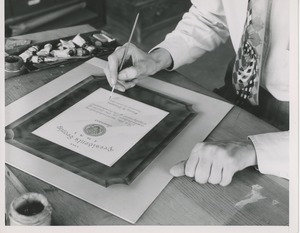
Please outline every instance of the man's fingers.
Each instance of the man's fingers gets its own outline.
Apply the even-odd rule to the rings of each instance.
[[[121,71],[120,72],[118,76],[118,79],[124,81],[129,81],[133,79],[137,78],[138,71],[137,71],[135,67],[130,67],[128,68],[127,68]]]
[[[209,178],[211,170],[211,166],[212,166],[211,162],[208,160],[200,159],[197,166],[195,173],[195,181],[201,184],[203,184],[207,182]]]
[[[185,160],[183,161],[182,161],[173,166],[170,170],[170,172],[173,176],[177,177],[184,176],[185,174],[185,168],[186,160]]]
[[[189,177],[194,177],[195,175],[195,173],[198,162],[199,159],[196,153],[191,153],[191,154],[186,163],[185,170],[185,175]]]
[[[113,53],[109,56],[108,57],[108,70],[110,74],[111,83],[113,84],[113,85],[117,83],[118,74],[119,70],[119,66],[120,66],[123,55],[125,51],[125,50],[124,46],[117,48],[114,53]]]
[[[124,44],[124,45],[117,48],[114,53],[118,58],[119,63],[118,64],[119,67],[120,65],[126,49],[127,43]],[[131,45],[130,43],[129,48],[127,52],[126,57],[124,57],[125,61],[131,57],[133,53],[135,53],[136,48],[132,43]]]
[[[108,57],[108,63],[106,75],[109,73],[109,75],[110,82],[113,86],[114,85],[117,83],[118,69],[118,56],[117,58],[116,54],[113,54]]]
[[[128,52],[124,58],[126,62],[126,60],[131,59],[133,64],[129,67],[123,69],[119,71],[120,67],[124,54],[127,44],[126,44],[121,47],[117,48],[108,58],[108,64],[106,70],[104,71],[106,75],[108,81],[111,86],[116,85],[116,89],[120,91],[124,91],[127,89],[134,87],[137,83],[137,78],[143,77],[149,74],[148,69],[151,69],[151,60],[149,55],[140,50],[135,46],[131,43],[129,46]]]
[[[117,47],[116,47],[115,51],[120,50],[118,49],[123,48],[123,46],[119,46]]]
[[[219,184],[221,182],[222,178],[222,174],[223,168],[219,163],[215,162],[212,165],[210,175],[208,181],[209,183],[214,184]]]
[[[232,180],[232,178],[234,174],[233,170],[232,169],[228,169],[228,167],[226,170],[226,167],[223,168],[222,179],[220,183],[221,186],[226,186],[230,184]]]
[[[142,75],[144,76],[147,75],[147,64],[144,63],[146,62],[137,62],[133,64],[133,66],[126,68],[121,71],[120,72],[118,78],[120,80],[126,81],[138,78]]]
[[[199,160],[199,156],[202,146],[202,144],[201,143],[197,143],[192,150],[190,155],[186,163],[185,171],[185,175],[189,177],[194,177],[195,175],[196,168]]]
[[[138,80],[136,79],[131,80],[133,81],[126,82],[122,82],[122,84],[126,90],[131,88],[135,86],[137,84]]]
[[[126,88],[125,87],[125,83],[120,81],[118,81],[115,86],[115,90],[116,89],[122,92],[125,92]]]

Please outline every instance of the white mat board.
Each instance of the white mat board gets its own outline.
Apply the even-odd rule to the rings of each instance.
[[[216,99],[161,81],[149,77],[142,80],[139,85],[191,104],[198,114],[192,121],[130,185],[113,185],[107,188],[97,184],[20,149],[6,143],[6,163],[7,163],[21,170],[55,186],[75,196],[109,212],[131,223],[135,223],[169,182],[173,178],[169,173],[169,169],[177,162],[187,158],[195,143],[203,141],[208,135],[231,109],[232,105]],[[6,121],[6,125],[8,125],[32,110],[76,84],[91,75],[103,75],[102,69],[105,65],[105,61],[97,58],[93,58],[49,83],[32,92],[9,105],[5,108]]]

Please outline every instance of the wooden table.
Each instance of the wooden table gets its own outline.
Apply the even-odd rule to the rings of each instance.
[[[285,226],[289,224],[289,196],[288,181],[277,177],[261,174],[253,168],[249,168],[236,174],[231,184],[226,187],[211,184],[199,185],[187,177],[173,178],[167,186],[141,217],[135,225],[266,225]],[[47,197],[53,208],[53,225],[128,225],[129,223],[113,215],[93,206],[26,173],[7,165],[25,187],[28,191],[42,193]],[[236,106],[229,113],[204,141],[231,140],[247,140],[247,135],[278,131],[277,129]],[[80,64],[80,62],[76,62],[69,65],[49,69],[8,79],[5,83],[5,104],[7,105],[47,83]],[[219,98],[215,94],[208,91],[176,72],[160,72],[154,77],[204,94]],[[79,32],[87,32],[95,29],[87,25],[83,26],[21,36],[23,38],[27,38],[39,42],[75,34]],[[261,194],[266,198],[247,205],[240,209],[235,207],[236,203],[248,198],[254,184],[262,187]],[[6,181],[6,205],[8,206],[11,200],[10,192],[12,183]]]

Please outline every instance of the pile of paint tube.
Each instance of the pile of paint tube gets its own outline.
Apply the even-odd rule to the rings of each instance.
[[[78,34],[71,40],[59,40],[59,42],[53,50],[53,45],[49,43],[45,44],[43,48],[37,45],[35,45],[27,49],[26,51],[19,55],[23,60],[24,62],[41,63],[53,62],[75,58],[83,58],[92,55],[96,53],[99,46],[101,46],[101,40],[100,42],[99,37],[93,36],[96,40],[95,45],[89,43],[82,37]],[[105,37],[109,41],[113,39],[101,34],[102,38]],[[98,35],[100,34],[95,34]]]

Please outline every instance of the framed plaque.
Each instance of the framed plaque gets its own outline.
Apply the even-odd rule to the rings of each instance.
[[[122,117],[122,122],[134,127],[118,129],[117,137],[111,137],[110,141],[124,146],[120,146],[120,156],[113,160],[97,160],[97,158],[105,157],[104,152],[109,152],[114,147],[100,144],[104,142],[104,136],[110,125],[98,119],[96,123],[86,124],[82,127],[74,123],[74,128],[78,127],[79,130],[69,132],[63,125],[55,126],[55,130],[56,134],[48,133],[48,129],[54,128],[51,123],[63,118],[66,113],[78,105],[94,95],[103,93],[104,96],[112,90],[104,76],[91,76],[65,91],[61,94],[51,99],[44,104],[20,118],[6,127],[6,142],[67,170],[106,187],[113,184],[130,184],[159,154],[174,137],[196,116],[190,105],[153,91],[140,86],[127,90],[125,93],[117,92],[113,94],[121,97],[123,101],[130,101],[145,107],[149,113],[153,112],[151,119],[157,117],[156,113],[160,113],[164,116],[160,118],[140,136],[135,135],[136,126],[141,124],[138,119]],[[88,117],[75,109],[75,114],[68,115],[64,120],[68,123],[73,121],[79,117],[83,120]],[[97,112],[103,115],[111,114],[112,110],[109,110],[104,106],[99,105],[91,107],[92,112]],[[69,140],[69,144],[65,144],[55,135],[62,135]],[[92,148],[96,150],[90,150],[89,154],[85,154],[77,147],[84,148]],[[131,142],[130,146],[127,145],[126,139],[136,137],[136,141]],[[111,105],[116,105],[116,102],[110,102]],[[54,136],[49,139],[48,134]],[[119,102],[117,107],[121,108]],[[125,142],[121,141],[123,136]],[[133,109],[131,112],[136,115]],[[113,113],[119,116],[119,113]],[[108,98],[104,101],[109,101]]]

